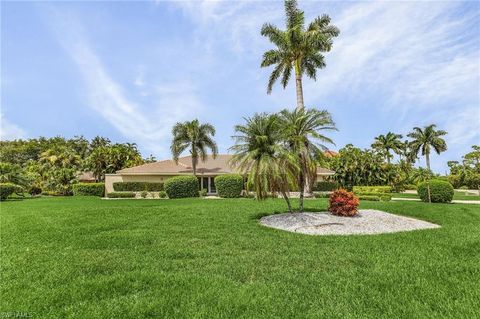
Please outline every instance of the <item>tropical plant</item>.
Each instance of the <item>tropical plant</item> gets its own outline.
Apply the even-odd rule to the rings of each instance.
[[[409,144],[412,151],[416,156],[421,150],[421,154],[426,157],[426,165],[428,170],[431,170],[430,163],[430,156],[432,147],[437,154],[447,150],[447,146],[445,140],[441,136],[447,135],[447,132],[442,130],[436,130],[436,124],[432,124],[424,127],[423,129],[419,127],[414,127],[412,132],[407,135],[413,140]]]
[[[267,92],[270,94],[274,83],[281,77],[282,86],[285,88],[289,81],[293,69],[295,73],[297,102],[297,109],[304,108],[302,78],[304,74],[315,80],[317,70],[326,66],[322,52],[327,52],[331,50],[333,38],[339,35],[339,29],[330,24],[330,17],[327,15],[318,16],[305,28],[304,12],[297,8],[297,1],[293,0],[287,0],[285,3],[286,25],[286,30],[281,30],[275,26],[269,23],[265,23],[261,30],[261,35],[267,37],[277,48],[265,52],[261,63],[261,67],[275,66],[271,74],[269,79]]]
[[[402,154],[402,149],[404,146],[401,140],[402,135],[389,132],[385,135],[380,135],[376,137],[374,143],[370,146],[374,149],[384,154],[388,163],[390,164],[391,158],[394,156],[389,152],[392,151],[398,154]]]
[[[246,182],[247,193],[252,187],[256,194],[256,199],[263,200],[268,198],[270,193],[275,192],[281,193],[286,202],[289,211],[292,212],[292,209],[288,194],[291,189],[296,186],[297,181],[296,177],[300,170],[300,168],[297,157],[286,149],[283,141],[283,137],[280,130],[278,117],[275,115],[261,113],[245,119],[246,123],[243,125],[236,125],[234,139],[236,144],[230,148],[234,154],[231,160],[231,164],[243,175],[247,175],[247,184]]]
[[[349,217],[355,216],[358,212],[359,200],[353,193],[348,191],[344,189],[335,190],[331,195],[330,194],[328,211],[335,215]]]
[[[173,199],[178,198],[199,197],[199,185],[198,181],[196,177],[192,175],[188,176],[178,176],[167,179],[164,184],[164,188],[169,198]]]
[[[316,158],[328,148],[323,143],[334,144],[332,140],[323,134],[323,131],[329,131],[336,130],[335,125],[329,113],[325,110],[307,109],[302,108],[291,111],[285,109],[279,113],[279,125],[281,136],[286,148],[296,157],[300,166],[300,170],[297,183],[299,188],[300,195],[299,206],[300,211],[303,211],[303,205],[304,193],[310,194],[317,175],[317,171]]]
[[[174,160],[178,165],[178,160],[181,153],[188,149],[191,155],[192,163],[193,175],[196,175],[196,170],[199,159],[203,161],[207,160],[207,149],[210,149],[212,153],[212,157],[215,158],[218,153],[217,145],[213,139],[215,133],[215,129],[212,125],[207,123],[201,125],[197,119],[175,124],[172,130],[173,138],[171,145],[171,150]]]
[[[48,181],[47,186],[49,189],[54,191],[61,195],[65,196],[73,194],[72,190],[72,186],[76,183],[76,170],[69,168],[59,168],[61,169],[52,170],[49,176],[50,177]]]
[[[420,168],[413,170],[412,178],[417,184],[424,183],[426,188],[426,192],[429,204],[430,202],[431,204],[431,192],[429,180],[430,181],[433,172],[428,169]]]
[[[417,192],[419,196],[424,202],[445,203],[451,202],[453,198],[454,194],[454,189],[452,185],[448,182],[440,180],[432,180],[420,183],[418,186]]]

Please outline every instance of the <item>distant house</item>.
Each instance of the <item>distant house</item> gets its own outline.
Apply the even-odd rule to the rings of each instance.
[[[113,192],[113,183],[118,182],[163,182],[169,178],[181,175],[192,175],[193,173],[191,156],[180,157],[177,165],[172,159],[165,160],[124,169],[117,171],[116,174],[105,174],[105,182],[106,192]],[[219,175],[232,173],[236,173],[235,168],[228,164],[233,155],[224,154],[220,154],[215,158],[209,156],[205,162],[199,161],[196,174],[199,181],[200,189],[206,189],[209,194],[216,194],[214,178]],[[323,168],[317,168],[317,181],[322,180],[327,176],[334,175],[333,171]]]

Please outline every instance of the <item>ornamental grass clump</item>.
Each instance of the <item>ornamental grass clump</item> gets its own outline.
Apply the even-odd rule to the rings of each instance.
[[[328,211],[335,215],[351,217],[355,216],[358,212],[359,200],[353,193],[348,191],[344,189],[338,189],[330,195]]]

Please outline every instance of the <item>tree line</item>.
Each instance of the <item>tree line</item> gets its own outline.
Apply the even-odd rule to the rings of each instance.
[[[84,136],[79,136],[69,139],[60,136],[51,138],[42,137],[33,139],[8,141],[0,141],[0,183],[10,182],[24,187],[24,189],[32,193],[48,191],[63,195],[71,195],[71,185],[76,182],[81,172],[92,172],[95,181],[102,182],[106,173],[114,173],[118,170],[156,160],[152,157],[143,159],[135,143],[112,143],[108,138],[97,136],[89,141]]]

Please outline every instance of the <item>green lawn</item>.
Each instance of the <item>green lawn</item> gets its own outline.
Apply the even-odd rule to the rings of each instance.
[[[465,195],[465,192],[460,191],[456,191],[455,190],[453,199],[456,200],[480,200],[480,196],[476,195]],[[404,193],[393,193],[392,196],[394,198],[418,198],[420,197],[416,194]]]
[[[430,204],[415,202],[361,202],[362,208],[373,208],[427,220],[443,226],[438,229],[370,236],[309,236],[265,228],[258,224],[259,216],[285,210],[282,200],[269,200],[261,204],[251,199],[221,200],[101,200],[97,198],[42,198],[19,201],[8,201],[1,204],[1,266],[2,270],[0,313],[17,312],[28,313],[33,318],[444,318],[480,318],[480,208],[475,205],[449,204]],[[326,208],[326,199],[306,201],[308,210],[322,210]]]

